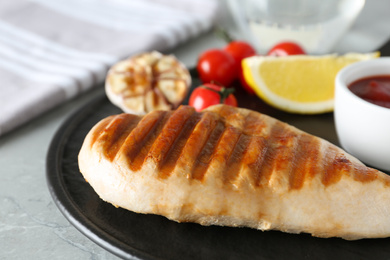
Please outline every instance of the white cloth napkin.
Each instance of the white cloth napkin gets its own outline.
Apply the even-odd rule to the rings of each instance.
[[[0,0],[0,136],[61,103],[91,88],[104,80],[108,68],[119,60],[136,53],[151,50],[167,50],[211,28],[217,11],[218,1],[214,0],[11,0]]]

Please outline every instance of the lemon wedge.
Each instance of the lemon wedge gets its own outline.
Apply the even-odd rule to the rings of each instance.
[[[359,61],[376,58],[380,56],[379,52],[371,53],[350,53],[339,56],[334,54],[330,55],[315,56],[307,55],[295,55],[279,57],[267,56],[255,56],[244,59],[242,63],[244,77],[246,81],[260,98],[269,104],[281,110],[293,113],[308,114],[315,114],[329,112],[333,111],[334,103],[334,83],[336,75],[343,67],[352,63]]]

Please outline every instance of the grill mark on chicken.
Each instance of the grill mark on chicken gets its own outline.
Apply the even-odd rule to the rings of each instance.
[[[104,133],[104,129],[114,120],[116,116],[112,115],[114,116],[110,116],[104,119],[97,125],[92,133],[92,136],[90,146],[92,147],[96,142],[99,137]]]
[[[226,179],[226,173],[228,170],[228,162],[238,141],[240,137],[241,133],[237,128],[227,125],[218,142],[214,151],[210,164],[215,164],[221,166],[218,171],[219,178],[221,178],[223,182],[226,182],[225,177]]]
[[[294,158],[292,162],[291,161],[292,166],[291,171],[289,177],[289,189],[301,189],[306,179],[314,177],[318,170],[319,158],[319,153],[320,143],[318,139],[315,139],[310,136],[311,135],[303,134],[299,138],[299,143],[293,151],[294,153]]]
[[[150,147],[158,133],[161,131],[162,127],[167,119],[168,112],[164,111],[155,111],[143,117],[136,128],[132,131],[126,140],[124,144],[122,149],[123,149],[129,165],[130,169],[134,171],[141,169],[145,158],[148,152]]]
[[[354,172],[353,176],[356,181],[365,182],[369,182],[374,180],[378,178],[378,170],[377,170],[359,165],[359,166],[354,167]],[[390,185],[390,182],[388,181],[387,181],[386,185]]]
[[[329,146],[327,149],[327,151],[324,156],[324,161],[323,165],[327,165],[327,167],[323,169],[321,179],[322,183],[326,186],[336,183],[340,180],[342,175],[346,173],[349,174],[348,171],[352,169],[352,166],[350,161],[343,155],[338,152],[335,147]]]
[[[195,170],[195,165],[199,158],[202,151],[210,138],[211,135],[218,122],[214,113],[206,112],[201,114],[201,118],[194,128],[185,145],[178,161],[179,167],[186,168],[188,169],[186,176],[189,179],[193,178],[192,174]]]
[[[206,172],[209,166],[218,144],[221,137],[225,130],[225,124],[220,120],[218,120],[215,126],[208,137],[208,140],[205,141],[205,145],[203,146],[201,151],[197,157],[193,167],[191,175],[193,179],[200,180],[198,181],[203,181]]]
[[[269,185],[269,181],[277,181],[281,179],[278,173],[286,170],[286,169],[291,158],[291,152],[290,148],[291,143],[296,136],[296,134],[285,128],[282,122],[275,122],[271,128],[270,132],[266,139],[267,148],[264,154],[264,158],[262,163],[263,167],[260,169],[257,186]]]
[[[115,157],[129,133],[136,127],[141,118],[135,115],[122,114],[113,118],[109,125],[103,130],[103,132],[97,140],[103,147],[103,151],[105,156],[112,162]]]
[[[255,137],[252,137],[248,145],[248,147],[245,153],[243,160],[244,165],[247,165],[250,170],[250,177],[252,181],[252,185],[257,186],[259,185],[261,176],[261,173],[265,159],[265,154],[266,154],[269,147],[268,141],[263,137],[253,136]]]
[[[259,115],[252,112],[251,112],[246,116],[245,121],[243,128],[243,130],[244,134],[256,136],[260,136],[264,134],[264,130],[265,132],[267,130],[267,126],[265,122],[264,117],[262,116],[259,117]]]
[[[136,165],[140,165],[139,169],[141,168],[143,164],[149,156],[151,150],[156,140],[159,136],[160,135],[162,130],[170,117],[172,113],[173,112],[167,112],[161,120],[156,126],[155,129],[151,132],[146,141],[144,147],[142,147],[139,153],[134,160],[134,164]]]
[[[235,119],[240,121],[239,125],[242,132],[227,163],[225,178],[225,183],[231,183],[233,186],[238,187],[240,178],[239,177],[240,173],[243,168],[242,166],[250,164],[252,166],[257,165],[252,163],[256,162],[258,163],[262,160],[257,160],[262,154],[262,148],[257,145],[264,145],[264,143],[260,143],[251,140],[257,139],[256,135],[260,135],[264,133],[267,129],[265,124],[262,119],[257,116],[253,113],[249,113],[243,117],[238,117],[237,113],[233,113],[233,112],[229,106],[230,109],[224,109],[225,115],[230,117],[235,117]],[[255,183],[257,181],[257,177],[255,174],[251,174],[251,175]],[[253,170],[256,166],[249,168]],[[257,144],[251,147],[250,144]],[[252,157],[252,159],[248,158]]]
[[[240,173],[241,168],[243,164],[244,155],[248,149],[248,143],[251,141],[252,137],[244,134],[239,134],[239,137],[238,137],[233,149],[227,161],[225,174],[224,175],[224,183],[229,183],[235,185],[236,185],[235,182],[238,177]]]
[[[185,125],[186,125],[187,121],[195,111],[193,108],[180,107],[175,111],[174,111],[167,121],[164,127],[152,146],[148,155],[148,157],[153,159],[156,164],[158,169],[161,169],[175,141],[179,135]],[[160,177],[168,177],[161,175],[160,173]]]
[[[260,181],[261,174],[260,174],[263,162],[264,162],[264,156],[268,148],[268,143],[264,136],[266,136],[268,129],[272,126],[265,124],[262,116],[260,117],[254,113],[250,112],[245,118],[245,121],[243,125],[243,131],[244,135],[250,137],[246,144],[246,148],[243,152],[243,156],[241,160],[244,167],[247,167],[249,175],[245,181],[250,181],[251,185],[258,185]]]
[[[221,106],[223,107],[219,107],[217,112],[220,117],[225,121],[223,122],[229,122],[227,123],[226,123],[226,127],[230,126],[238,129],[243,132],[243,127],[246,120],[245,116],[241,114],[236,112],[235,107],[229,106]]]
[[[176,163],[180,156],[188,139],[192,133],[194,128],[201,118],[201,114],[193,113],[184,126],[173,142],[165,158],[160,165],[159,177],[164,178],[169,177],[176,166]]]

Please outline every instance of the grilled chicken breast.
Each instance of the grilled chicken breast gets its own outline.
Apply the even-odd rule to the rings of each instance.
[[[390,236],[390,177],[382,172],[367,167],[346,152],[324,140],[306,133],[270,117],[253,111],[218,104],[197,114],[192,107],[182,106],[174,111],[154,111],[142,117],[128,114],[115,115],[102,120],[91,130],[85,139],[79,155],[79,165],[81,173],[102,199],[112,204],[135,212],[159,214],[178,222],[195,222],[204,225],[244,226],[264,230],[277,230],[294,233],[306,232],[319,237],[341,237],[349,240]]]

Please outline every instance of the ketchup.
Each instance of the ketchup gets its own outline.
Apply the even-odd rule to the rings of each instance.
[[[390,108],[390,75],[379,75],[377,76],[373,76],[360,79],[350,84],[348,87],[354,94],[363,99],[369,102],[386,108]]]

